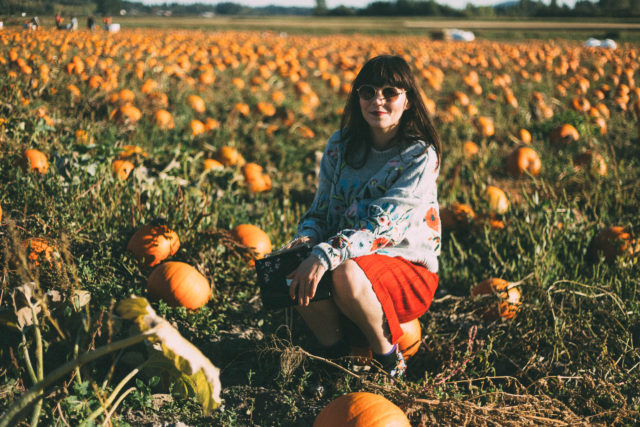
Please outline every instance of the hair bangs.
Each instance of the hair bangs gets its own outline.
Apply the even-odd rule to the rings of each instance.
[[[377,87],[390,86],[406,89],[411,89],[411,72],[404,61],[398,61],[398,57],[384,55],[376,58],[368,63],[363,67],[354,83],[358,87],[364,84],[369,84]]]

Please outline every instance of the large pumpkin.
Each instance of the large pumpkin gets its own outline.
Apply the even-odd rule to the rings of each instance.
[[[500,318],[507,319],[514,319],[520,309],[521,303],[521,293],[517,285],[498,278],[490,278],[479,283],[471,289],[471,296],[491,295],[492,293],[497,299],[497,305],[490,305],[481,315],[488,320],[496,320]]]
[[[264,256],[272,251],[272,245],[269,236],[261,229],[255,225],[247,224],[240,224],[232,229],[232,234],[236,239],[239,242],[253,249],[255,256],[259,259],[264,257]]]
[[[180,246],[180,242],[177,234],[166,226],[149,224],[144,226],[134,233],[128,242],[127,249],[133,253],[135,257],[139,259],[146,265],[151,267],[156,265],[177,252]]]
[[[411,425],[405,413],[397,406],[384,397],[379,395],[367,392],[356,392],[341,396],[331,402],[319,413],[314,422],[313,427],[334,427],[338,426],[361,427],[410,427]]]
[[[49,167],[49,163],[47,158],[45,154],[40,151],[36,149],[28,149],[24,151],[24,163],[27,169],[33,171],[35,170],[41,174],[46,174]]]
[[[152,272],[147,281],[147,290],[151,299],[161,299],[171,306],[183,306],[189,309],[198,309],[207,303],[210,297],[211,289],[208,280],[197,270],[193,267],[183,262],[167,262],[157,266]]]
[[[113,170],[117,177],[122,180],[126,180],[132,171],[133,171],[134,167],[133,163],[132,163],[127,160],[116,159],[112,163]]]
[[[414,320],[401,324],[404,334],[398,339],[397,343],[400,351],[405,359],[408,359],[418,351],[422,339],[421,334],[421,326],[418,319],[414,319]]]

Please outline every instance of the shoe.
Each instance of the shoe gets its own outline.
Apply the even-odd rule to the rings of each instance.
[[[405,360],[396,343],[393,353],[385,355],[374,354],[374,358],[381,366],[384,371],[388,373],[390,377],[396,379],[401,378],[404,374],[406,370],[407,365]]]

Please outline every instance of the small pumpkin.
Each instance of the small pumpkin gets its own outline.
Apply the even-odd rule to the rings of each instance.
[[[463,149],[464,157],[468,159],[472,158],[478,154],[479,152],[479,148],[477,144],[475,142],[471,141],[465,141],[463,145]]]
[[[180,242],[177,233],[166,226],[161,224],[148,224],[136,231],[130,239],[127,246],[127,250],[133,253],[135,257],[143,262],[146,266],[153,267],[177,252],[180,246]]]
[[[610,226],[602,229],[595,235],[590,245],[590,250],[592,254],[598,257],[603,256],[608,263],[613,263],[618,257],[637,256],[640,252],[640,242],[631,238],[631,234],[623,227],[619,226]]]
[[[417,319],[401,324],[404,334],[398,339],[397,343],[400,351],[405,359],[408,359],[416,354],[420,346],[422,338],[421,335],[421,326],[419,320]]]
[[[203,163],[204,169],[205,171],[213,169],[214,170],[219,170],[224,168],[223,164],[217,160],[209,158],[206,158]]]
[[[507,160],[507,170],[511,175],[518,176],[522,176],[527,172],[534,176],[539,174],[541,167],[541,161],[536,151],[529,147],[518,147],[510,154]]]
[[[250,191],[255,193],[260,192],[267,191],[271,189],[272,183],[271,179],[269,175],[263,172],[263,168],[259,165],[255,163],[251,162],[246,164],[243,168],[243,173],[247,182],[249,186]]]
[[[118,178],[122,180],[126,180],[134,168],[133,164],[127,160],[116,159],[112,162],[112,166],[115,174]]]
[[[49,163],[46,155],[40,151],[36,149],[28,149],[23,152],[24,156],[23,160],[25,165],[27,169],[32,171],[36,171],[41,174],[46,174],[49,167]]]
[[[607,172],[607,165],[604,159],[601,154],[588,150],[583,153],[576,155],[573,160],[575,170],[579,171],[584,170],[602,176],[606,176]]]
[[[530,144],[532,141],[532,136],[530,132],[526,129],[522,128],[518,131],[518,137],[523,144]]]
[[[208,281],[198,270],[186,263],[172,261],[163,263],[155,267],[147,281],[147,291],[151,299],[161,299],[171,306],[183,306],[189,309],[197,309],[203,306],[208,302],[211,292],[211,288]]]
[[[313,427],[332,427],[339,426],[362,427],[410,427],[411,425],[405,413],[397,406],[384,397],[373,393],[365,392],[354,392],[339,397],[331,402],[319,413],[314,422]]]
[[[193,94],[192,94],[187,97],[187,102],[188,104],[195,112],[200,113],[204,113],[206,109],[206,106],[204,101],[200,96]]]
[[[555,145],[564,145],[569,144],[578,140],[580,136],[576,128],[569,124],[563,124],[552,131],[550,136],[551,142]]]
[[[480,132],[483,137],[487,138],[493,136],[495,133],[495,129],[493,119],[489,117],[485,116],[479,116],[476,120],[476,126]]]
[[[494,295],[497,299],[497,304],[489,307],[481,314],[487,320],[496,320],[501,318],[507,320],[515,318],[520,310],[521,304],[521,293],[518,287],[519,284],[507,282],[506,280],[498,278],[491,278],[480,282],[471,289],[471,296]]]
[[[223,165],[228,166],[242,166],[246,163],[244,158],[241,153],[239,153],[237,149],[229,146],[222,146],[219,150],[217,154],[217,158]]]
[[[490,210],[498,214],[502,214],[506,213],[509,207],[509,203],[505,193],[497,187],[493,186],[488,186],[485,193],[485,200],[488,202]]]
[[[240,224],[233,228],[231,232],[235,239],[240,243],[251,248],[255,254],[256,258],[260,259],[272,251],[272,245],[269,236],[261,229],[255,225],[247,224]]]
[[[154,119],[157,126],[161,129],[166,130],[175,129],[175,123],[173,117],[170,112],[164,109],[160,109],[154,113]]]
[[[32,262],[38,267],[43,260],[50,265],[55,265],[59,267],[61,266],[60,254],[56,248],[45,238],[28,238],[22,242],[22,246],[27,250],[27,259]]]
[[[467,204],[454,202],[448,206],[440,209],[440,215],[441,225],[443,230],[452,229],[463,228],[470,224],[475,217],[475,213],[471,207]]]

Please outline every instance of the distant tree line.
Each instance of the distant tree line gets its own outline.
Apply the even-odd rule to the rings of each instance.
[[[316,0],[316,7],[284,7],[278,6],[250,7],[232,2],[223,2],[215,4],[193,3],[195,4],[168,3],[156,5],[146,5],[142,3],[122,0],[57,0],[53,2],[49,0],[0,0],[0,14],[11,15],[25,12],[29,14],[55,14],[55,4],[69,6],[87,7],[94,5],[95,13],[105,15],[118,13],[122,9],[142,15],[151,14],[169,13],[174,16],[185,16],[212,13],[216,15],[308,15],[337,16],[421,16],[482,18],[487,17],[527,17],[536,18],[559,17],[624,17],[629,18],[640,17],[640,0],[578,0],[573,7],[558,4],[558,0],[551,0],[547,5],[541,0],[508,0],[496,6],[476,6],[469,4],[464,9],[458,9],[439,3],[434,0],[405,0],[373,1],[363,8],[357,8],[342,6],[330,9],[326,5],[326,0]]]

